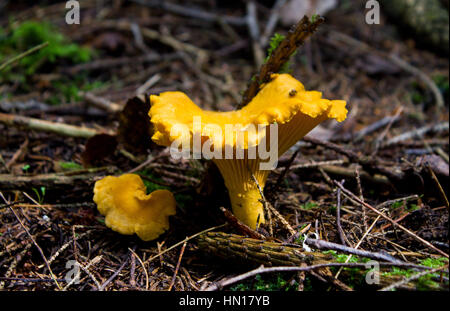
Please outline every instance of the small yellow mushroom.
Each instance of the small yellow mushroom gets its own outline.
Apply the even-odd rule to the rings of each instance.
[[[223,177],[230,196],[233,212],[239,219],[252,228],[256,228],[258,223],[264,223],[264,213],[259,190],[253,176],[263,190],[270,169],[261,169],[261,163],[266,163],[267,159],[260,157],[260,150],[266,150],[271,134],[270,126],[276,124],[277,132],[271,137],[277,139],[277,158],[320,123],[328,119],[335,119],[340,122],[345,120],[347,113],[346,102],[342,100],[328,100],[322,98],[322,93],[317,91],[306,91],[303,84],[288,74],[272,74],[272,80],[264,85],[248,105],[237,111],[223,112],[206,111],[195,105],[183,92],[166,92],[150,96],[152,106],[149,112],[154,129],[153,141],[157,144],[174,148],[173,144],[179,140],[188,145],[195,159],[195,141],[200,141],[203,155],[212,149],[218,152],[208,156],[218,167]],[[237,139],[236,133],[246,132],[244,139]],[[226,157],[226,149],[233,150],[233,157]],[[251,128],[258,128],[264,126],[263,131],[246,131]],[[256,148],[256,157],[250,157],[252,147]],[[244,150],[243,154],[238,157],[238,150]]]
[[[94,200],[100,213],[105,216],[105,225],[113,230],[125,235],[137,234],[139,238],[145,241],[156,239],[169,228],[169,216],[176,214],[176,202],[172,193],[167,190],[157,190],[147,195],[145,186],[139,175],[134,174],[125,174],[118,177],[112,176],[108,176],[96,182],[94,188]]]

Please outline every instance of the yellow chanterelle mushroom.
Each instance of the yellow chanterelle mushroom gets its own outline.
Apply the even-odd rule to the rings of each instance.
[[[169,228],[169,216],[176,214],[176,202],[172,193],[167,190],[157,190],[147,195],[145,185],[139,176],[135,174],[125,174],[119,177],[108,176],[100,180],[95,183],[93,200],[97,205],[99,212],[105,216],[105,224],[113,230],[125,235],[137,234],[142,240],[147,241],[155,239],[163,233]]]
[[[173,147],[177,141],[181,141],[177,148],[187,143],[191,155],[196,156],[195,145],[197,140],[201,146],[201,153],[217,165],[223,177],[230,196],[233,212],[239,219],[252,228],[256,228],[258,223],[264,223],[264,213],[259,190],[253,176],[263,189],[270,169],[261,169],[261,164],[267,162],[268,158],[262,159],[260,151],[269,147],[272,141],[276,141],[276,156],[280,156],[321,122],[331,118],[341,122],[347,117],[346,101],[323,99],[320,91],[306,91],[303,84],[288,74],[274,74],[271,81],[263,85],[258,93],[248,105],[237,111],[223,112],[206,111],[195,105],[183,92],[167,92],[150,96],[151,106],[149,113],[154,129],[153,141],[160,145]],[[238,139],[238,133],[246,133],[243,140]],[[249,132],[249,129],[258,129],[262,126],[262,130]],[[232,152],[232,157],[227,156],[227,150]],[[270,125],[276,125],[273,132]]]

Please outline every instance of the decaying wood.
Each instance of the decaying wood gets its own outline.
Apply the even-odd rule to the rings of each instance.
[[[330,254],[317,251],[306,251],[300,246],[296,247],[291,244],[287,245],[275,242],[259,240],[221,232],[207,232],[197,236],[196,240],[199,247],[205,251],[228,260],[233,259],[241,262],[261,264],[265,267],[276,267],[273,272],[292,271],[308,271],[308,266],[315,268],[318,273],[325,277],[330,274],[329,267],[334,266],[350,266],[362,268],[360,274],[362,279],[370,268],[368,264],[360,263],[338,263],[334,257]],[[430,268],[413,264],[401,262],[402,261],[388,262],[379,262],[380,267],[397,267],[410,268],[422,270],[430,270]],[[379,273],[380,281],[379,286],[387,286],[394,282],[398,282],[402,277],[389,274]],[[415,289],[417,285],[412,278],[411,282],[401,285],[405,289]],[[221,288],[216,286],[211,290],[215,290]],[[367,252],[367,256],[370,256],[374,253]],[[259,270],[256,274],[266,272]]]
[[[261,264],[268,266],[288,266],[301,265],[302,263],[313,264],[328,263],[333,257],[322,253],[306,252],[302,249],[283,245],[279,243],[247,238],[241,236],[219,232],[207,232],[209,233],[199,235],[196,240],[199,247],[211,251],[216,254],[225,256],[225,258],[235,257],[234,258]]]

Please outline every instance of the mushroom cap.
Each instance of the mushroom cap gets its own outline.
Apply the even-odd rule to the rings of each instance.
[[[223,148],[226,142],[232,142],[236,148],[236,136],[225,128],[225,124],[233,124],[236,130],[245,131],[251,125],[268,125],[273,123],[284,124],[289,122],[298,114],[302,114],[313,119],[317,118],[326,119],[333,118],[340,122],[345,120],[347,113],[346,102],[342,100],[330,100],[322,98],[322,93],[317,91],[306,91],[303,84],[288,74],[272,74],[271,81],[263,85],[258,93],[248,105],[237,111],[219,112],[203,110],[191,101],[187,95],[181,92],[165,92],[158,95],[151,95],[150,100],[152,104],[149,114],[155,130],[152,139],[157,144],[167,146],[180,137],[179,133],[170,133],[173,127],[180,124],[189,127],[191,146],[192,138],[195,134],[202,136],[202,143],[209,139],[212,145],[221,144]],[[239,146],[244,149],[258,144],[265,135],[264,131],[258,131],[257,135],[248,134],[245,138],[244,144]],[[222,130],[222,135],[217,135],[213,130],[205,133],[204,128],[210,124],[218,125]],[[201,117],[201,127],[194,127],[194,117]],[[233,135],[227,141],[226,135]]]
[[[168,216],[176,214],[176,202],[172,193],[167,190],[157,190],[147,195],[145,186],[141,178],[135,174],[125,174],[118,177],[112,176],[108,176],[96,182],[94,188],[94,200],[100,213],[105,216],[105,225],[113,230],[125,235],[130,235],[136,233],[142,240],[147,241],[155,239],[163,233],[169,228],[169,221]]]

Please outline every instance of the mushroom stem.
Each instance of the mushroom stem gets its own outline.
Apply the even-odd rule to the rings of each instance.
[[[229,160],[217,159],[213,159],[219,169],[223,177],[228,190],[233,213],[236,217],[248,226],[255,230],[261,224],[265,223],[263,204],[263,199],[257,185],[251,176],[254,175],[262,191],[268,175],[271,171],[263,171],[259,169],[260,161],[259,159],[252,160],[248,159]]]
[[[233,212],[237,218],[247,225],[253,229],[255,229],[261,224],[265,223],[264,212],[263,205],[261,201],[262,199],[259,191],[256,186],[252,189],[244,190],[228,189],[232,207]]]

